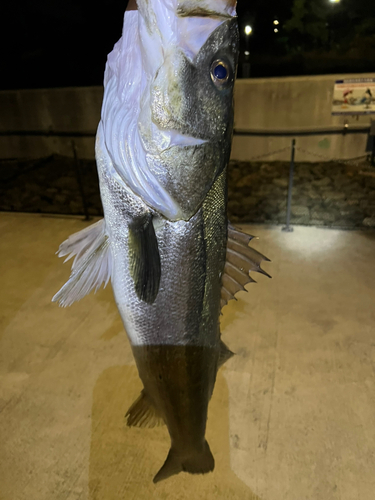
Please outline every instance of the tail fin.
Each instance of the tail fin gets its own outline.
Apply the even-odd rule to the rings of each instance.
[[[206,440],[202,451],[188,456],[183,456],[175,450],[171,448],[164,464],[154,478],[153,481],[155,483],[159,482],[183,471],[193,474],[204,474],[213,471],[215,464],[214,458]]]

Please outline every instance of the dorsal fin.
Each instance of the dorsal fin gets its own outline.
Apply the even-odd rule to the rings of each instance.
[[[253,271],[269,276],[260,266],[262,261],[269,261],[269,259],[252,248],[247,245],[254,237],[243,232],[237,229],[229,223],[228,228],[228,236],[226,260],[222,282],[221,299],[221,309],[230,300],[235,298],[235,294],[240,291],[246,291],[245,284],[256,281],[248,274]]]
[[[53,302],[58,302],[60,306],[64,307],[69,306],[74,302],[80,300],[94,289],[97,291],[102,284],[107,285],[110,279],[112,271],[112,260],[110,248],[110,241],[105,229],[105,223],[103,219],[96,223],[72,235],[65,241],[61,244],[57,253],[59,257],[67,256],[64,262],[68,261],[75,256],[72,266],[72,271],[69,279],[61,289],[56,294],[52,299]]]

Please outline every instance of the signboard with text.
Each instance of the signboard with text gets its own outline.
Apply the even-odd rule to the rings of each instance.
[[[338,80],[335,82],[332,107],[332,115],[358,115],[375,114],[375,78],[363,78],[361,79],[354,79]]]

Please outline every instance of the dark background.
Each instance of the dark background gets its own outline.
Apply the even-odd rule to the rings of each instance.
[[[121,35],[123,14],[127,4],[126,0],[108,0],[97,4],[87,0],[66,0],[62,2],[42,0],[26,1],[5,2],[2,8],[3,27],[0,34],[2,68],[1,72],[0,89],[101,85],[107,55]],[[326,0],[238,0],[238,11],[242,42],[239,72],[241,78],[246,44],[244,26],[249,23],[254,29],[248,41],[252,77],[371,71],[375,70],[375,0],[346,0],[333,4]],[[274,33],[274,19],[279,20],[278,33]]]

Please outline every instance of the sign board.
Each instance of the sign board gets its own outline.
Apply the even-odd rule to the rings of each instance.
[[[339,80],[335,82],[332,107],[332,115],[360,115],[375,114],[375,78],[363,78],[361,79],[353,79]]]

